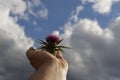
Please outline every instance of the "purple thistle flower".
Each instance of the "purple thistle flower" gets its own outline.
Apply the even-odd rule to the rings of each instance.
[[[69,47],[67,47],[59,45],[59,43],[64,39],[60,39],[58,36],[51,34],[53,35],[48,35],[45,39],[47,40],[45,41],[39,39],[38,42],[43,46],[41,46],[37,49],[44,49],[49,52],[55,56],[56,56],[56,51],[60,51],[65,52],[61,49],[64,48],[68,48],[69,50]]]
[[[48,44],[59,44],[60,40],[61,41],[58,36],[54,35],[49,35],[46,37],[46,42],[47,40]]]

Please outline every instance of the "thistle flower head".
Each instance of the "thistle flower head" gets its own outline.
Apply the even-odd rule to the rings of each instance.
[[[50,44],[59,44],[60,40],[58,36],[54,35],[48,35],[46,38],[47,43]]]
[[[54,35],[49,35],[44,39],[47,41],[40,40],[39,38],[38,42],[43,46],[41,46],[37,49],[44,49],[51,53],[51,54],[56,55],[56,51],[60,51],[65,52],[61,49],[64,48],[68,48],[69,50],[69,47],[67,47],[59,45],[59,43],[64,39],[60,39],[58,36]]]

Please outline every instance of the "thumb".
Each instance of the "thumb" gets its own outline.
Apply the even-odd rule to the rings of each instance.
[[[32,47],[30,47],[28,51],[28,52],[33,51],[34,51],[36,50]]]
[[[30,47],[26,53],[26,56],[29,57],[32,53],[33,52],[36,50],[32,47]]]

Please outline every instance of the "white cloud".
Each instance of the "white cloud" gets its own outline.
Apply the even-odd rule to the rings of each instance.
[[[26,3],[27,9],[26,7],[27,14],[25,15],[31,15],[37,18],[40,18],[38,17],[45,19],[48,17],[48,9],[46,8],[45,7],[42,3],[41,0],[30,0],[32,1],[27,1]],[[40,7],[39,8],[39,9],[36,8]],[[36,9],[36,10],[35,11],[35,9]]]
[[[42,4],[41,0],[26,0],[28,1],[20,0],[0,0],[0,9],[9,9],[11,14],[18,18],[25,19],[25,20],[29,20],[30,19],[29,16],[33,16],[37,18],[41,18],[46,19],[48,15],[48,11],[47,8],[45,8],[44,4]],[[39,10],[38,8],[39,6]]]
[[[99,13],[102,14],[107,14],[111,12],[112,5],[115,3],[119,2],[120,0],[83,0],[81,1],[85,4],[86,3],[93,3],[92,7],[94,11]]]
[[[62,34],[62,37],[64,37],[64,45],[67,45],[71,47],[73,49],[65,51],[68,53],[65,56],[69,63],[70,68],[69,70],[68,79],[71,80],[107,80],[120,79],[120,65],[119,61],[120,53],[119,55],[120,49],[119,50],[120,44],[120,36],[119,38],[120,30],[120,17],[117,17],[114,21],[114,22],[110,24],[111,25],[104,29],[101,28],[96,20],[92,20],[85,18],[87,19],[82,19],[73,24],[69,22],[65,24],[64,29],[64,34]]]
[[[10,13],[16,14],[23,15],[25,10],[26,10],[26,5],[24,1],[22,0],[3,0],[5,1],[1,0],[0,1],[0,9],[8,9],[12,12]],[[20,5],[19,6],[19,4],[20,4]]]
[[[80,5],[76,7],[76,10],[72,11],[72,13],[70,19],[72,21],[77,22],[79,18],[78,17],[78,16],[80,13],[84,8],[84,7]]]
[[[48,10],[46,9],[42,9],[44,10],[40,10],[37,12],[40,17],[46,19],[48,16]]]
[[[16,22],[13,17],[10,16],[10,13],[13,12],[15,14],[20,14],[18,15],[24,14],[24,8],[25,8],[23,0],[9,0],[11,1],[7,0],[0,0],[0,19],[1,17],[0,22],[1,22],[0,25],[0,54],[1,52],[0,61],[0,80],[27,80],[28,76],[30,76],[31,72],[31,68],[29,64],[28,65],[27,60],[25,54],[26,50],[31,46],[33,46],[33,40],[25,35],[24,28],[18,24]],[[19,5],[20,4],[22,5]]]
[[[59,36],[60,34],[58,30],[55,30],[52,34]]]

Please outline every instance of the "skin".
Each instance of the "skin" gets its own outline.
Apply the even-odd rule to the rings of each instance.
[[[38,51],[37,51],[33,48],[31,47],[26,53],[26,55],[28,59],[30,62],[30,63],[35,70],[36,70],[32,76],[31,74],[31,77],[27,80],[66,80],[66,77],[68,69],[68,64],[67,62],[62,55],[60,51],[56,52],[56,54],[57,52],[56,57],[51,54],[48,52],[44,50]]]

